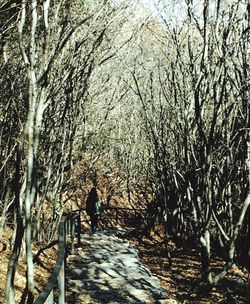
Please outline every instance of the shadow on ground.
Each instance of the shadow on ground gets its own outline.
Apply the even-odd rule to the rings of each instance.
[[[140,304],[145,303],[161,303],[161,300],[169,298],[165,290],[161,288],[159,279],[151,274],[149,270],[141,264],[137,251],[131,247],[127,240],[119,238],[116,231],[103,231],[94,235],[84,234],[82,237],[82,241],[85,247],[78,250],[78,254],[70,257],[68,264],[67,277],[67,303],[111,303],[109,304],[124,303]]]

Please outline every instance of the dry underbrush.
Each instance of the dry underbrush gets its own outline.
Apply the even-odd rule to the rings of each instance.
[[[41,252],[36,259],[35,265],[35,297],[39,294],[48,281],[48,279],[57,259],[57,253],[58,251],[57,246],[54,246]],[[9,259],[11,254],[10,241],[12,233],[12,229],[6,228],[3,236],[0,242],[5,245],[1,247],[0,256],[0,304],[5,303],[4,296],[5,298],[5,293],[6,277]],[[18,265],[15,278],[15,287],[16,303],[24,303],[25,298],[26,294],[25,290],[26,280],[25,275],[26,271],[26,267],[25,258],[22,250],[19,258]],[[35,256],[39,250],[43,248],[39,243],[33,245],[33,252]]]
[[[250,303],[250,286],[248,280],[249,273],[245,269],[240,269],[236,265],[218,285],[211,290],[201,285],[201,268],[199,254],[197,250],[188,248],[177,248],[174,243],[170,243],[169,245],[173,261],[172,271],[170,271],[164,244],[160,236],[155,234],[152,238],[143,238],[143,240],[134,235],[129,238],[133,246],[136,247],[139,252],[140,258],[143,264],[150,269],[152,273],[160,279],[162,287],[168,292],[170,296],[178,300],[179,303],[206,304],[215,304],[219,303],[224,304],[245,304]],[[212,261],[212,270],[215,272],[219,271],[223,265],[223,261],[218,258],[214,258]]]

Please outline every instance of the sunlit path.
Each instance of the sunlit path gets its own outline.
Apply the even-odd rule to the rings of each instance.
[[[164,303],[163,300],[170,298],[165,291],[160,287],[160,283],[157,277],[153,276],[150,271],[141,264],[136,250],[131,247],[128,241],[119,237],[115,231],[103,231],[93,235],[83,234],[82,241],[83,246],[87,246],[87,250],[79,251],[77,255],[69,257],[66,285],[67,290],[72,291],[71,295],[67,298],[67,303],[125,303]]]

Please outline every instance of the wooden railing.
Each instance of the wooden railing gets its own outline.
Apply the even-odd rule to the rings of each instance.
[[[76,223],[80,221],[75,214],[71,215],[64,216],[61,221],[59,227],[59,248],[58,257],[54,268],[47,284],[41,293],[35,301],[34,304],[54,304],[54,296],[55,290],[57,290],[58,296],[58,304],[65,304],[65,278],[66,260],[69,249],[67,246],[67,237],[70,236],[71,250],[72,254],[75,249],[74,244],[74,240],[76,228]],[[78,237],[78,242],[80,245],[80,226],[79,224],[77,233]]]
[[[103,209],[102,216],[105,219],[113,219],[115,222],[117,224],[126,218],[131,220],[135,223],[136,222],[140,222],[144,217],[145,214],[146,216],[146,209],[138,209],[119,207],[107,207]]]
[[[59,248],[58,259],[47,284],[41,293],[35,301],[34,304],[54,304],[54,296],[55,290],[57,290],[58,296],[57,304],[65,304],[65,279],[66,259],[69,251],[74,254],[75,248],[75,244],[74,240],[77,235],[77,242],[79,247],[81,243],[81,221],[82,223],[81,216],[85,209],[78,209],[63,217],[60,223],[58,232],[59,234]],[[133,209],[117,207],[107,207],[103,209],[103,216],[110,219],[114,219],[116,223],[125,216],[121,214],[125,212],[132,214],[135,221],[143,216],[143,214],[146,210]],[[70,244],[70,249],[67,245],[67,238],[69,238]],[[88,219],[86,217],[85,221]]]
[[[101,215],[101,222],[109,220],[113,222],[113,224],[118,224],[124,220],[126,219],[131,221],[135,224],[136,223],[138,224],[146,218],[147,213],[147,209],[145,208],[138,209],[134,208],[114,207],[105,206],[102,210]],[[87,215],[86,210],[85,208],[81,208],[73,211],[71,211],[77,219],[77,224],[78,228],[83,222],[89,222],[89,218]],[[80,232],[81,231],[77,230],[78,235],[77,236],[79,241],[80,237]]]

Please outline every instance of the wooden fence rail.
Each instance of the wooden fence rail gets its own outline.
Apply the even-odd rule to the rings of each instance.
[[[141,220],[146,217],[147,213],[147,209],[145,208],[138,209],[134,208],[114,207],[105,207],[102,209],[101,220],[109,219],[113,219],[117,225],[120,219],[121,220],[125,218],[125,214],[130,216],[134,221]],[[83,208],[71,211],[72,213],[76,214],[77,218],[77,226],[81,225],[81,222],[88,222],[89,220],[87,216],[86,209],[84,208]],[[80,236],[78,236],[79,240]]]

